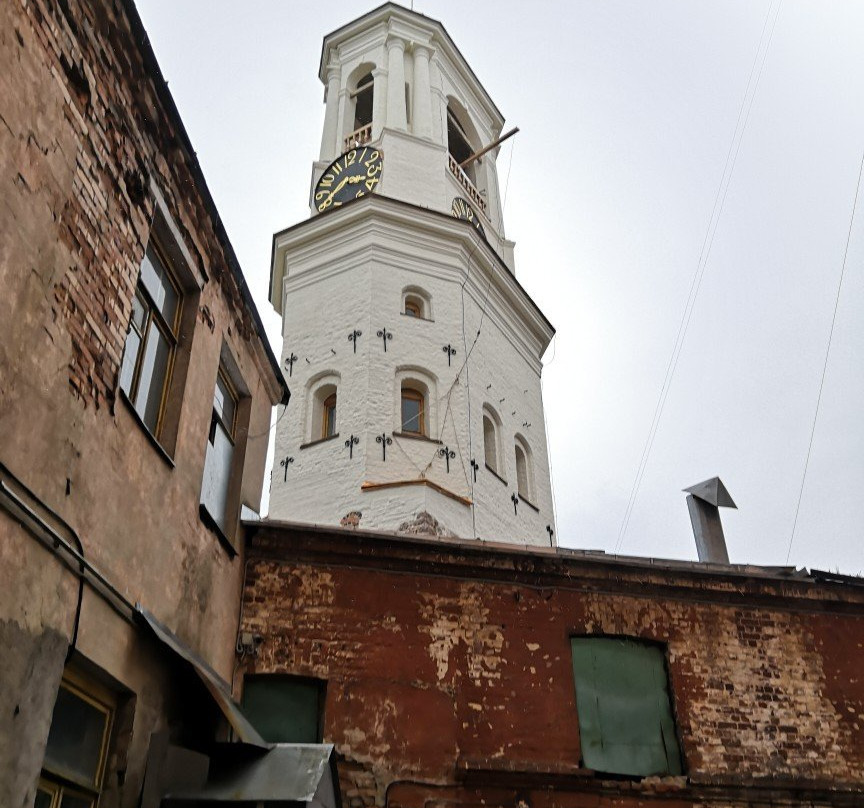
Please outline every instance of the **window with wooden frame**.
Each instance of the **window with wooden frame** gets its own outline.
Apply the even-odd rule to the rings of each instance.
[[[404,314],[412,317],[419,318],[423,318],[422,305],[415,299],[409,297],[405,299],[404,306]]]
[[[660,645],[635,639],[612,637],[573,637],[571,642],[583,766],[598,772],[639,777],[683,774],[666,667],[665,649]]]
[[[334,392],[326,397],[322,405],[322,423],[321,438],[327,438],[337,435],[336,417],[337,399],[337,394]]]
[[[132,315],[127,335],[120,375],[120,388],[128,397],[141,420],[153,436],[159,440],[162,429],[166,395],[169,386],[178,337],[182,305],[182,295],[179,285],[167,267],[167,263],[156,246],[151,243],[146,250],[132,306]]]
[[[425,398],[423,393],[419,390],[403,384],[401,391],[401,432],[426,436],[427,434],[426,427]]]
[[[240,397],[224,363],[220,363],[215,386],[206,453],[200,504],[226,537],[231,532],[228,525],[229,509],[229,495],[237,432],[237,414]]]
[[[41,775],[37,788],[35,808],[95,808],[98,802],[103,782],[116,703],[113,694],[85,679],[67,671],[60,685],[52,717]]]

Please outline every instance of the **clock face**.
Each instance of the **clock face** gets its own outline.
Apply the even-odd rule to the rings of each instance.
[[[314,202],[318,212],[341,206],[347,202],[373,192],[380,179],[383,165],[383,157],[379,150],[368,146],[360,148],[352,149],[342,155],[327,168],[315,186]]]
[[[485,239],[485,232],[479,220],[479,217],[469,203],[464,199],[460,197],[454,197],[451,207],[451,214],[456,218],[470,222],[475,228],[481,236]]]

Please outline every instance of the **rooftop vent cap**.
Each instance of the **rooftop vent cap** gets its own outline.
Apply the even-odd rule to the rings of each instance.
[[[696,543],[699,562],[729,564],[729,559],[722,525],[719,514],[719,507],[737,508],[728,491],[719,478],[715,477],[682,490],[688,494],[687,504]]]

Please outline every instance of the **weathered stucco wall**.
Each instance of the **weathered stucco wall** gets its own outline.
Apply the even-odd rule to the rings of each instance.
[[[512,786],[531,804],[629,805],[664,794],[674,805],[791,804],[853,804],[864,795],[864,679],[864,590],[737,575],[710,574],[683,566],[668,571],[547,554],[399,542],[360,534],[294,531],[276,527],[256,535],[245,594],[244,625],[265,637],[254,671],[292,673],[326,679],[325,737],[344,755],[343,786],[348,805],[421,804],[440,795],[425,783],[461,790],[459,798],[442,791],[441,801],[474,802],[485,788]],[[580,746],[570,649],[572,635],[623,635],[664,643],[686,778],[644,783],[601,782],[580,770]]]
[[[198,508],[215,382],[223,344],[232,354],[252,401],[241,500],[255,508],[259,503],[271,403],[282,394],[232,266],[233,257],[152,58],[130,2],[13,1],[0,4],[0,392],[0,462],[79,535],[86,556],[128,600],[151,610],[227,678],[231,678],[242,565],[201,521]],[[58,683],[73,628],[77,594],[76,578],[5,515],[0,516],[0,548],[4,584],[0,593],[0,640],[8,651],[0,668],[0,804],[31,806]],[[118,376],[135,288],[156,205],[152,187],[157,188],[204,288],[186,297],[192,313],[183,322],[185,385],[170,405],[177,423],[167,460],[118,394]],[[149,730],[165,724],[166,673],[150,645],[143,653],[139,634],[86,590],[82,606],[76,659],[91,661],[106,679],[136,695],[137,736],[117,790],[117,770],[101,806],[137,804]]]

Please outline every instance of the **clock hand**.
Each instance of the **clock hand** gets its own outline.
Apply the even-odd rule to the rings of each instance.
[[[330,191],[324,202],[331,200],[337,192],[338,193],[351,179],[351,177],[346,177],[342,179],[332,191]]]

